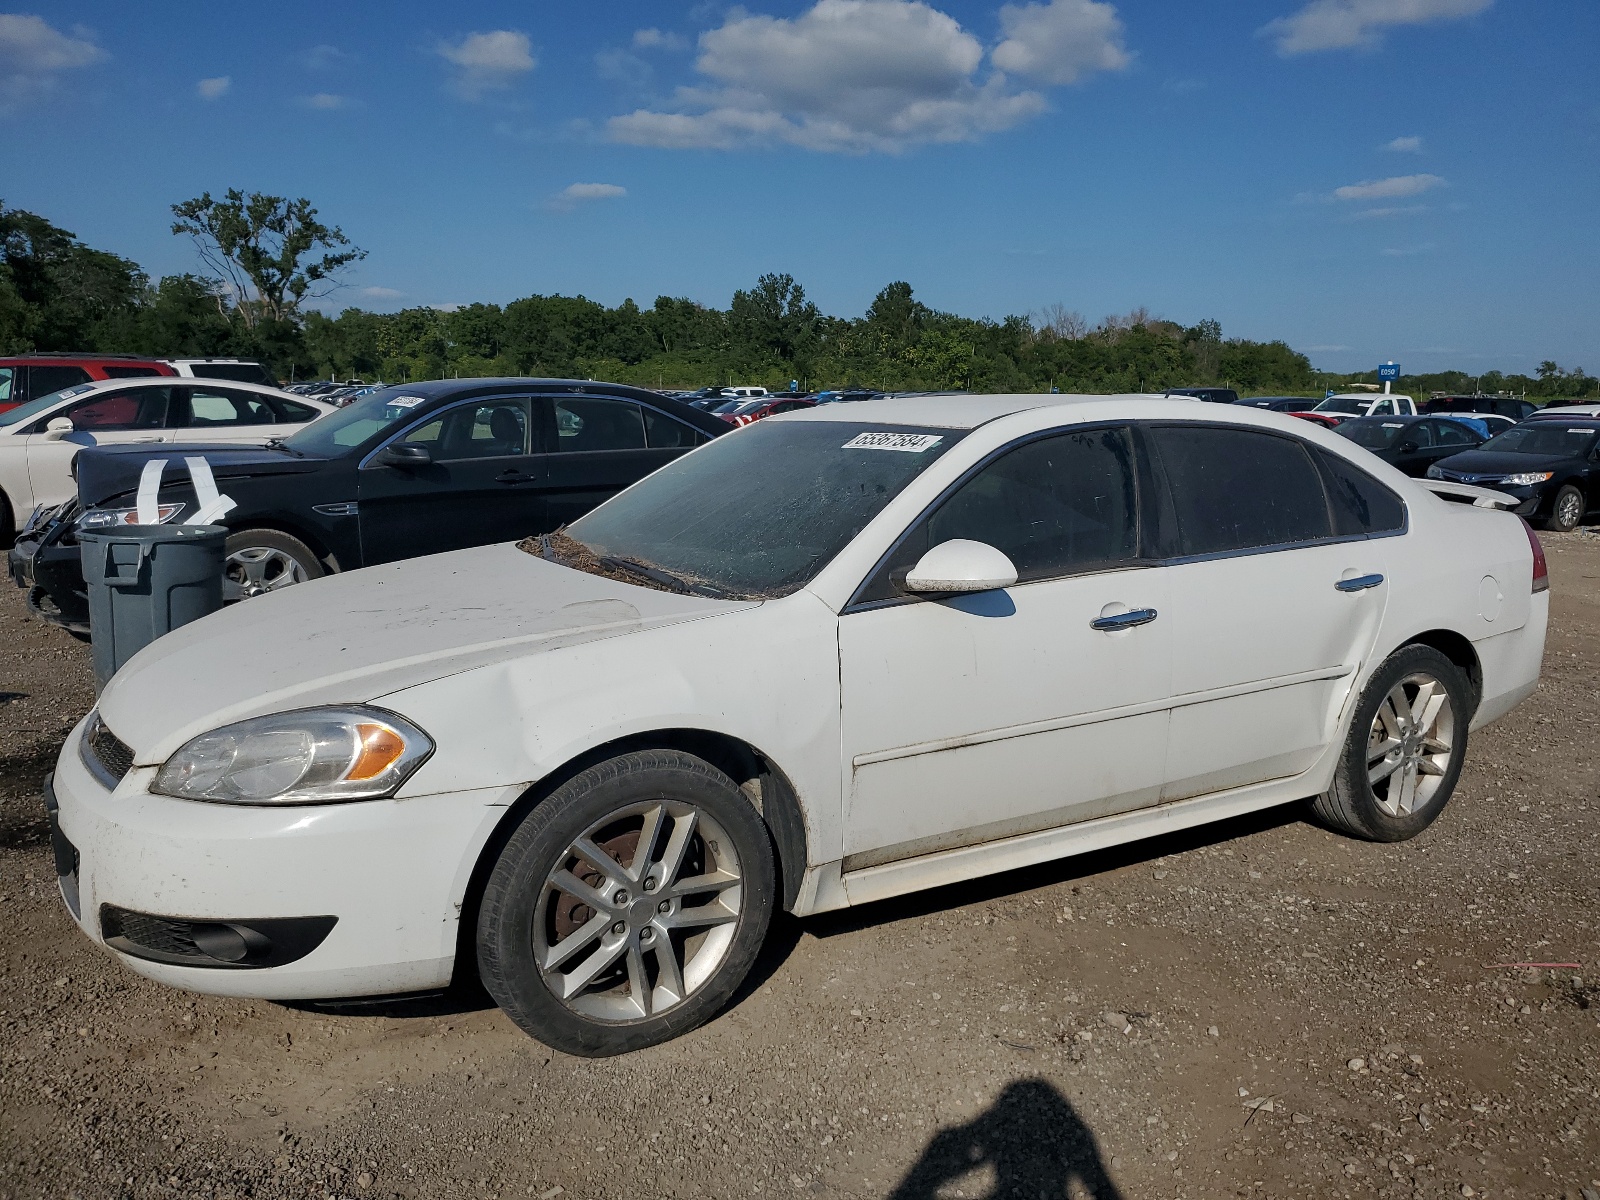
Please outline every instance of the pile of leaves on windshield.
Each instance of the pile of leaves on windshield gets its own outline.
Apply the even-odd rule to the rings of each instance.
[[[568,535],[563,528],[551,534],[530,537],[517,544],[519,549],[554,563],[601,577],[676,594],[708,596],[725,599],[743,599],[703,581],[682,579],[650,564],[605,556],[598,556],[586,545]]]

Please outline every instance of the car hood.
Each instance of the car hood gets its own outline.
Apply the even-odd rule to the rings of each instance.
[[[323,468],[329,460],[317,458],[299,458],[287,452],[234,443],[177,443],[149,445],[84,448],[75,459],[79,498],[85,507],[92,507],[110,499],[136,492],[145,462],[163,457],[169,462],[162,476],[166,483],[189,479],[183,459],[191,457],[205,458],[218,482],[252,475],[308,473]]]
[[[106,725],[134,751],[136,764],[156,764],[200,732],[253,716],[321,704],[367,702],[395,691],[496,662],[750,608],[758,602],[723,601],[644,588],[568,569],[502,544],[415,559],[336,575],[245,601],[162,637],[131,659],[106,687],[97,706]]]
[[[1469,450],[1443,459],[1436,465],[1441,469],[1463,474],[1500,475],[1547,471],[1555,472],[1572,466],[1576,460],[1566,455],[1546,455]]]

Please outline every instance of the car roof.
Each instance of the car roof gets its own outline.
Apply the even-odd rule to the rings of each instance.
[[[98,391],[154,387],[212,387],[250,391],[310,405],[328,411],[333,411],[333,407],[313,397],[292,393],[266,385],[245,381],[169,376],[147,376],[102,380],[88,380],[72,386],[74,400]]]
[[[1162,394],[1082,395],[1036,394],[1004,395],[934,395],[918,397],[885,397],[860,406],[819,405],[766,418],[775,421],[826,421],[840,423],[971,429],[1014,414],[1049,408],[1062,408],[1064,419],[1084,422],[1115,419],[1232,420],[1236,423],[1255,423],[1280,416],[1241,405],[1198,405],[1184,399],[1168,399]]]

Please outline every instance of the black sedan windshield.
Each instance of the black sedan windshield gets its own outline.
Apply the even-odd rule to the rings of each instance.
[[[1554,422],[1542,422],[1513,427],[1481,444],[1478,449],[1485,452],[1499,452],[1571,457],[1581,457],[1588,454],[1594,443],[1600,427],[1564,426]]]
[[[382,389],[360,398],[348,405],[313,421],[282,442],[285,447],[304,456],[323,458],[338,456],[365,443],[408,418],[416,407],[426,402],[423,397],[406,394],[406,388],[402,385]]]
[[[757,423],[718,439],[663,468],[568,527],[566,533],[598,556],[664,571],[690,585],[708,586],[722,593],[749,598],[783,596],[800,588],[832,560],[889,501],[964,435],[964,430],[903,428],[852,422],[775,420]]]
[[[1406,424],[1397,422],[1373,422],[1359,420],[1342,424],[1335,429],[1338,434],[1370,450],[1385,450],[1397,445],[1402,439]]]

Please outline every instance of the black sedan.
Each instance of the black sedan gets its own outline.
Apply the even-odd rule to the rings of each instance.
[[[1309,411],[1321,402],[1322,397],[1298,397],[1271,396],[1242,398],[1234,402],[1241,406],[1262,408],[1270,411],[1289,412]]]
[[[1409,476],[1422,478],[1436,462],[1481,445],[1488,438],[1488,430],[1479,422],[1450,418],[1381,416],[1350,419],[1336,427],[1335,432],[1362,446]]]
[[[1566,421],[1528,420],[1493,437],[1475,449],[1446,458],[1429,469],[1428,477],[1492,488],[1521,500],[1514,512],[1551,530],[1565,532],[1576,528],[1600,501],[1600,418],[1576,416]]]
[[[613,384],[523,379],[473,379],[392,386],[370,394],[263,448],[203,444],[161,449],[139,446],[86,450],[77,459],[78,499],[35,518],[10,553],[11,573],[38,615],[81,634],[87,631],[87,599],[76,538],[77,530],[133,524],[140,475],[147,460],[167,457],[159,499],[164,520],[181,521],[197,507],[185,455],[207,459],[219,489],[237,504],[220,522],[231,530],[226,546],[225,599],[237,600],[337,571],[554,531],[664,464],[731,428],[723,421],[652,392]]]

